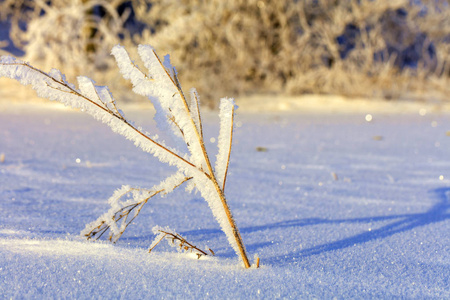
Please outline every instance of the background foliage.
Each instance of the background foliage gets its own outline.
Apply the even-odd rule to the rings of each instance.
[[[448,0],[426,0],[418,1],[396,0],[390,1],[348,0],[242,0],[220,1],[185,0],[173,1],[117,0],[113,1],[91,0],[16,1],[7,0],[0,2],[0,17],[10,25],[10,43],[23,52],[23,58],[47,70],[53,67],[62,69],[70,78],[79,74],[89,75],[99,80],[126,84],[115,77],[116,71],[109,53],[114,44],[151,44],[161,53],[170,53],[173,63],[178,69],[181,81],[186,86],[196,86],[203,97],[202,102],[214,106],[219,96],[260,93],[291,94],[335,94],[353,97],[368,97],[392,99],[412,99],[445,100],[450,90],[450,9]]]

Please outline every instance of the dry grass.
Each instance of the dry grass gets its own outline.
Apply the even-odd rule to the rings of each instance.
[[[172,59],[179,69],[182,81],[196,86],[205,97],[202,102],[214,106],[218,105],[212,99],[229,94],[278,93],[295,95],[304,94],[330,94],[357,97],[446,100],[450,89],[450,6],[447,0],[426,0],[414,5],[408,0],[381,1],[359,0],[305,0],[301,1],[283,0],[237,0],[225,1],[179,0],[130,1],[133,11],[132,18],[146,27],[137,35],[125,29],[124,24],[131,11],[127,9],[119,15],[118,7],[127,1],[118,0],[107,2],[97,0],[53,1],[51,8],[42,1],[6,1],[0,4],[0,16],[10,17],[13,23],[12,37],[16,44],[23,46],[27,60],[40,61],[39,67],[64,67],[70,75],[85,72],[97,72],[97,78],[110,82],[118,79],[111,76],[112,60],[108,57],[109,49],[120,40],[124,45],[152,43],[158,51],[172,54]],[[101,19],[93,12],[92,7],[101,7],[105,14]],[[27,30],[20,29],[19,22],[29,23]],[[22,7],[28,7],[24,15]]]
[[[112,46],[120,42],[120,36],[130,39],[128,32],[124,29],[124,22],[128,18],[130,11],[125,11],[121,14],[117,13],[118,8],[125,0],[104,1],[98,0],[61,0],[53,1],[33,0],[7,0],[0,2],[0,19],[7,19],[11,23],[10,38],[14,45],[25,52],[23,59],[27,61],[33,61],[38,68],[44,69],[57,68],[66,70],[66,76],[73,81],[77,75],[97,73],[98,78],[106,80],[102,75],[105,71],[114,67],[114,62],[109,56]],[[98,16],[99,12],[103,13],[102,17]]]
[[[143,40],[150,40],[161,51],[171,51],[180,70],[195,68],[202,74],[200,83],[196,83],[202,93],[235,93],[272,92],[292,94],[314,93],[319,94],[336,94],[354,97],[371,97],[392,99],[401,98],[422,98],[433,97],[444,100],[449,91],[449,60],[450,10],[447,2],[426,1],[428,11],[424,16],[423,7],[413,6],[407,0],[386,1],[352,0],[334,1],[318,0],[292,1],[288,0],[210,1],[181,1],[176,4],[169,0],[154,1],[155,7],[145,14],[156,29],[156,34],[145,34]],[[195,80],[189,73],[184,72],[183,80],[190,82]],[[407,68],[406,63],[416,64]]]

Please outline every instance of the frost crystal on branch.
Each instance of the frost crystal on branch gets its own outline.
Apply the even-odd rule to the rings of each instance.
[[[115,191],[108,201],[111,207],[108,212],[101,216],[95,221],[87,225],[85,229],[80,233],[88,239],[92,239],[96,240],[103,236],[104,233],[110,230],[109,238],[108,239],[113,242],[116,242],[121,236],[130,223],[135,219],[149,199],[157,195],[166,195],[185,182],[192,178],[185,177],[182,172],[177,172],[149,190],[140,188],[132,188],[126,185]]]
[[[220,115],[219,113],[220,121],[220,129],[218,141],[218,146],[219,150],[217,155],[215,169],[217,178],[219,183],[224,191],[227,173],[231,151],[233,131],[233,123],[234,111],[236,106],[233,99],[226,98],[222,98],[220,104]]]
[[[174,231],[167,227],[162,229],[160,226],[155,226],[152,230],[156,236],[154,240],[150,246],[148,252],[150,253],[164,238],[168,240],[170,246],[176,247],[179,252],[188,252],[196,254],[198,259],[202,256],[207,256],[208,254],[196,246],[190,243],[184,238],[180,235]],[[209,248],[208,249],[213,256],[215,255],[214,251]]]
[[[199,107],[199,98],[195,89],[190,90],[189,99],[185,96],[177,77],[177,73],[167,55],[162,62],[152,47],[145,45],[138,46],[138,52],[145,66],[148,70],[148,74],[144,72],[132,61],[124,47],[117,45],[111,51],[124,78],[131,81],[135,93],[148,97],[154,104],[157,111],[155,119],[162,129],[178,138],[183,149],[174,149],[167,146],[156,137],[152,137],[133,125],[118,108],[108,88],[96,85],[90,78],[78,76],[78,88],[67,82],[64,76],[58,70],[54,69],[47,73],[35,68],[27,63],[8,56],[0,58],[0,77],[7,77],[17,80],[24,85],[31,85],[36,91],[38,96],[59,101],[69,106],[83,110],[109,126],[113,131],[122,135],[144,151],[150,153],[163,162],[177,167],[178,171],[150,189],[132,188],[126,185],[116,191],[109,200],[111,208],[95,221],[87,225],[81,234],[90,239],[98,239],[109,230],[109,240],[116,242],[128,226],[138,215],[145,204],[154,196],[167,194],[186,181],[192,181],[186,190],[197,189],[206,200],[231,245],[247,268],[250,266],[242,239],[226,200],[224,191],[231,149],[233,130],[233,119],[235,107],[233,100],[226,98],[221,99],[220,110],[220,131],[218,141],[219,148],[214,170],[204,144],[202,122]],[[164,236],[171,236],[187,248],[186,241],[178,235],[166,231]]]

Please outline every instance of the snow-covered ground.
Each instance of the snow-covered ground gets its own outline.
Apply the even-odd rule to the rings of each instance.
[[[411,114],[387,114],[365,110],[344,114],[291,112],[271,113],[239,112],[226,193],[252,262],[255,255],[261,257],[261,268],[246,270],[239,262],[207,205],[199,196],[185,193],[183,187],[164,198],[153,198],[117,243],[85,241],[78,232],[108,209],[107,198],[123,184],[150,187],[173,171],[85,114],[44,105],[30,109],[0,109],[0,298],[103,298],[151,298],[214,299],[281,298],[358,299],[379,298],[450,298],[450,136],[450,119],[448,114],[430,113],[424,109]],[[161,244],[150,254],[146,251],[154,237],[150,229],[156,225],[171,227],[202,249],[207,244],[217,255],[198,260]],[[205,116],[205,127],[209,149],[214,153],[216,142],[208,138],[218,135],[217,118],[212,111]],[[151,111],[131,109],[130,117],[151,131],[156,131]]]

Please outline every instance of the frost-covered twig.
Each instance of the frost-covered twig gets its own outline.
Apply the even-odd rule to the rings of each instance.
[[[152,231],[157,235],[154,240],[150,246],[148,252],[150,253],[164,238],[168,239],[169,245],[176,247],[178,251],[182,251],[186,252],[195,253],[198,259],[202,256],[206,256],[209,254],[196,246],[190,243],[184,238],[179,234],[172,230],[168,228],[160,228],[159,226],[155,226]],[[214,251],[209,248],[208,249],[213,256],[215,255]]]
[[[111,127],[113,131],[123,135],[143,150],[157,157],[160,161],[177,167],[179,171],[149,190],[135,189],[125,186],[118,190],[110,199],[111,209],[97,220],[87,226],[83,233],[88,239],[96,239],[102,236],[107,230],[111,230],[109,239],[114,242],[121,236],[129,224],[133,221],[150,198],[158,194],[167,194],[187,180],[192,180],[190,190],[195,187],[207,202],[233,248],[241,259],[247,269],[250,266],[242,239],[225,197],[224,191],[231,149],[235,105],[233,99],[222,98],[220,108],[220,132],[218,142],[219,150],[214,168],[213,168],[204,144],[202,123],[199,107],[199,98],[195,90],[191,90],[190,99],[186,98],[178,79],[176,69],[171,65],[168,55],[162,61],[151,46],[142,45],[138,46],[138,52],[149,73],[145,73],[132,61],[124,47],[118,45],[112,49],[112,53],[124,78],[131,81],[135,93],[143,95],[151,99],[157,111],[155,119],[160,128],[177,137],[182,149],[177,149],[168,146],[156,136],[152,137],[128,120],[118,108],[107,87],[96,86],[92,80],[86,77],[78,77],[78,89],[67,81],[60,71],[54,69],[46,73],[24,62],[11,57],[1,57],[0,62],[0,76],[15,79],[25,85],[31,85],[37,92],[38,96],[59,101],[74,108],[79,108]],[[187,154],[182,148],[188,148]],[[121,201],[124,197],[128,200]]]
[[[151,137],[146,134],[127,120],[122,112],[118,110],[114,111],[107,105],[112,102],[114,107],[116,107],[115,101],[112,98],[107,87],[95,86],[93,81],[86,77],[78,76],[79,90],[67,82],[59,70],[52,69],[48,74],[24,62],[9,56],[3,56],[0,60],[0,77],[8,77],[16,80],[25,85],[31,85],[36,91],[38,96],[52,100],[56,100],[74,108],[78,108],[90,114],[95,118],[105,123],[109,126],[117,133],[123,135],[145,151],[151,153],[163,162],[183,168],[196,166],[184,158],[174,150],[164,145],[164,143],[157,141],[157,136]],[[99,98],[100,94],[104,98]]]
[[[95,221],[87,225],[85,229],[80,233],[88,239],[96,240],[102,237],[104,233],[110,229],[109,240],[115,242],[119,239],[126,229],[137,216],[149,199],[159,194],[166,195],[185,182],[193,178],[190,177],[185,177],[180,173],[176,173],[158,185],[149,190],[138,188],[134,188],[127,186],[123,186],[115,192],[108,202],[109,202],[111,206],[110,210]],[[128,197],[126,200],[121,202],[122,199]]]
[[[234,118],[234,114],[235,106],[230,102],[225,99],[223,99],[220,104],[220,129],[218,141],[219,144],[222,145],[219,149],[216,160],[216,169],[217,177],[222,186],[222,190],[225,191],[225,185],[231,152],[233,134]]]

